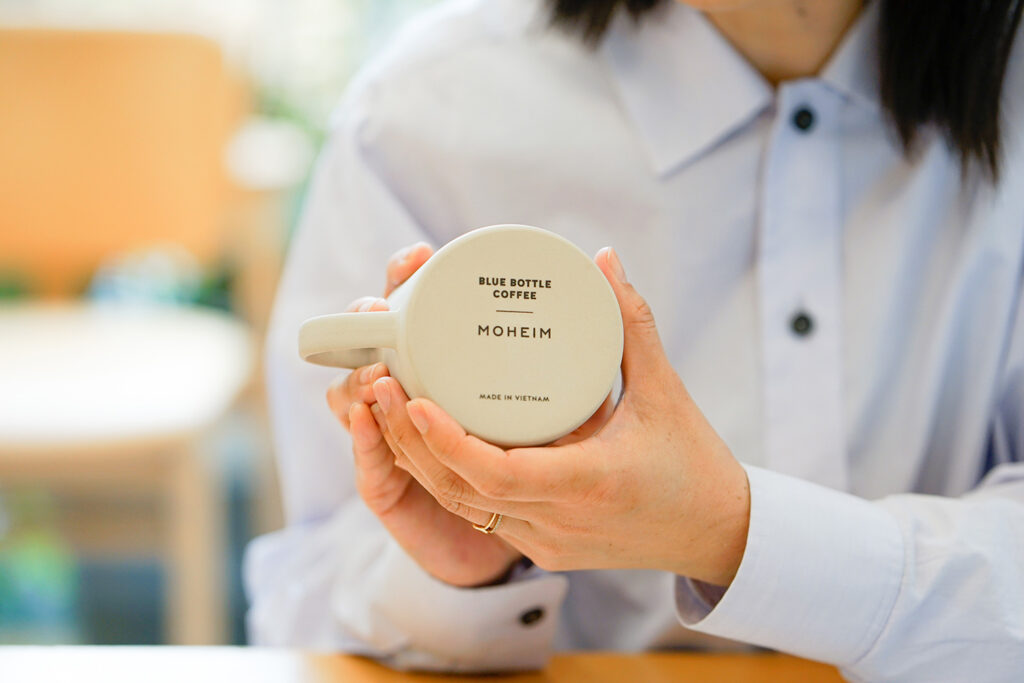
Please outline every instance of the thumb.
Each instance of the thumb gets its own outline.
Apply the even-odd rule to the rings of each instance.
[[[618,301],[622,317],[624,332],[624,342],[622,368],[624,384],[641,381],[646,373],[657,368],[663,362],[664,354],[651,309],[648,304],[628,281],[618,256],[610,246],[598,251],[595,261],[609,282]]]

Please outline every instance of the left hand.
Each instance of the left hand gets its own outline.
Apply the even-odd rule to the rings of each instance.
[[[728,585],[738,569],[746,543],[750,503],[746,473],[695,405],[664,353],[650,309],[626,279],[615,252],[605,248],[596,259],[618,299],[624,323],[623,394],[608,423],[594,435],[571,444],[504,450],[467,434],[452,418],[428,399],[409,400],[395,380],[385,376],[372,387],[384,414],[384,434],[395,450],[400,466],[406,459],[422,485],[448,510],[476,524],[485,525],[494,511],[504,516],[496,533],[542,568],[557,570],[608,568],[642,568],[663,570],[722,586]]]

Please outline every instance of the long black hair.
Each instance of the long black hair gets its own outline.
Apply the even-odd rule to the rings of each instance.
[[[881,3],[879,29],[880,98],[906,152],[911,152],[919,128],[929,124],[936,125],[959,155],[963,169],[977,161],[993,180],[998,179],[1001,157],[1000,118],[1000,97],[1004,76],[1024,5],[1024,0],[933,0],[929,2],[911,2],[907,0],[874,0]],[[623,9],[637,20],[666,0],[549,0],[553,23],[578,32],[590,46],[599,42],[616,12]]]

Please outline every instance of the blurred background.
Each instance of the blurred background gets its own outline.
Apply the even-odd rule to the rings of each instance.
[[[0,643],[192,644],[245,642],[240,562],[247,541],[282,524],[264,405],[260,349],[281,265],[329,114],[356,69],[403,20],[432,0],[0,0]]]

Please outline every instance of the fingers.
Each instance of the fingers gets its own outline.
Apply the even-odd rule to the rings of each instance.
[[[374,381],[388,374],[388,369],[382,362],[373,365],[360,368],[340,377],[331,384],[326,394],[328,406],[346,429],[350,429],[350,411],[355,402],[360,402],[369,404],[375,401],[372,390],[372,385]]]
[[[388,307],[387,301],[383,298],[370,296],[365,296],[357,299],[350,303],[346,309],[347,312],[387,311]]]
[[[357,402],[352,405],[349,418],[351,426],[354,454],[358,472],[363,475],[372,475],[367,482],[370,486],[379,483],[378,479],[386,477],[390,470],[390,465],[393,461],[389,450],[370,412],[369,408],[365,403]]]
[[[511,513],[516,511],[513,505],[493,499],[436,458],[424,441],[406,409],[408,399],[398,383],[391,378],[383,378],[373,385],[378,407],[383,411],[386,424],[386,436],[395,449],[407,458],[419,474],[418,480],[449,511],[478,523],[479,515],[475,511]],[[489,515],[481,523],[486,523]]]
[[[374,400],[370,387],[375,379],[388,374],[387,368],[381,363],[370,366],[364,366],[338,378],[329,387],[327,393],[328,405],[339,421],[346,429],[350,429],[350,409],[355,401],[370,403]],[[348,305],[345,312],[364,312],[389,310],[385,298],[366,296],[355,300]]]
[[[466,433],[460,425],[435,404],[425,399],[417,399],[408,403],[407,412],[430,452],[437,460],[490,500],[503,502],[501,509],[531,512],[526,506],[531,503],[561,500],[569,489],[586,486],[600,467],[592,467],[594,460],[579,457],[580,447],[576,444],[564,446],[503,450]],[[530,515],[516,514],[520,518],[531,519]]]
[[[353,454],[355,463],[356,485],[360,495],[375,514],[382,515],[401,497],[388,485],[393,482],[394,457],[372,416],[369,408],[365,403],[357,402],[352,404],[349,415],[350,428],[353,440]]]
[[[437,475],[430,477],[426,476],[417,465],[415,461],[409,458],[402,447],[398,443],[395,433],[388,429],[385,416],[378,403],[373,405],[372,412],[381,433],[394,457],[395,465],[409,473],[435,501],[440,506],[449,512],[456,515],[473,524],[486,525],[492,514],[453,498],[455,491],[446,488],[447,497],[441,494],[435,481]]]
[[[385,296],[389,295],[395,288],[406,280],[428,260],[433,253],[432,247],[423,241],[400,250],[389,259],[387,266],[387,280],[385,290]]]
[[[406,411],[412,425],[430,453],[441,466],[451,470],[475,489],[492,499],[509,499],[517,493],[511,470],[507,465],[507,454],[501,449],[469,435],[452,419],[431,402],[424,400],[415,400],[406,405]]]
[[[624,332],[624,343],[622,367],[624,385],[642,381],[646,373],[662,364],[665,357],[652,313],[647,303],[627,280],[624,270],[618,257],[612,248],[606,247],[598,252],[595,261],[609,282],[618,301],[622,317]]]

